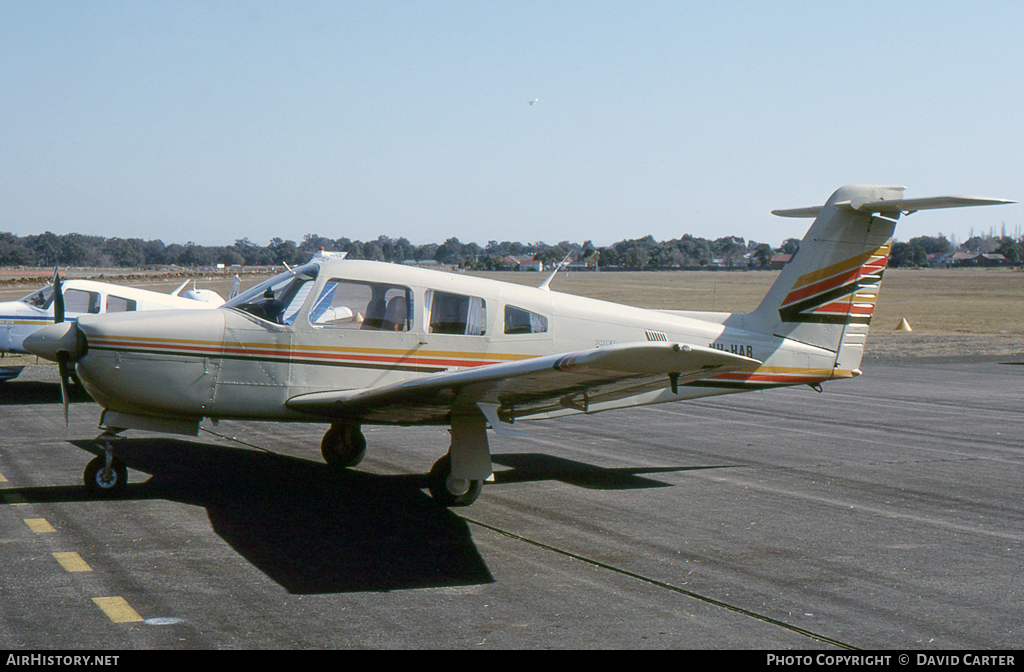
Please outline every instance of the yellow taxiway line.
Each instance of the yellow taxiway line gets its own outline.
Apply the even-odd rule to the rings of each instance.
[[[124,598],[115,596],[116,597],[102,597],[92,598],[97,605],[115,623],[139,622],[144,620],[127,602]]]
[[[88,572],[93,570],[77,552],[55,552],[52,555],[61,565],[67,571],[71,573],[78,572]]]
[[[44,518],[30,518],[28,519],[24,519],[25,524],[36,534],[53,533],[57,530]]]

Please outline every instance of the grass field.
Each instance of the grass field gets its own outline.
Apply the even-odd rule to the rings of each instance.
[[[866,348],[867,356],[955,356],[1024,354],[1024,271],[1005,269],[889,269],[885,273]],[[560,273],[551,284],[553,290],[650,308],[744,312],[754,309],[779,273],[773,272],[680,271],[676,272]],[[475,275],[535,286],[544,280],[546,273],[480,273]],[[141,280],[137,277],[130,281],[133,285],[167,293],[183,282],[181,278]],[[41,279],[31,285],[0,286],[0,301],[19,298],[46,281]],[[212,288],[227,297],[231,280],[224,276],[216,278],[197,278],[199,287]],[[914,331],[908,332],[895,330],[901,319],[906,319]],[[244,282],[244,287],[258,280],[251,277]]]

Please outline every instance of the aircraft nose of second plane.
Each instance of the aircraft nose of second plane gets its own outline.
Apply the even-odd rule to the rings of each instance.
[[[50,361],[57,361],[59,352],[64,352],[75,358],[80,352],[78,330],[75,322],[62,322],[38,330],[26,336],[23,342],[23,347],[31,353]]]

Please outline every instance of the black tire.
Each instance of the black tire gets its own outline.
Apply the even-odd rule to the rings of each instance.
[[[321,443],[321,453],[325,461],[329,466],[337,468],[346,468],[353,467],[359,464],[365,455],[366,447],[366,440],[358,425],[333,425],[325,434]]]
[[[104,479],[104,473],[106,461],[104,456],[98,456],[89,462],[84,472],[83,478],[85,486],[92,494],[107,497],[117,496],[123,492],[128,482],[127,469],[119,459],[113,458],[108,476]]]
[[[446,454],[433,465],[429,475],[428,486],[432,496],[437,502],[446,507],[457,507],[468,506],[475,502],[481,492],[483,485],[483,480],[457,481],[451,478],[451,460],[450,455]]]

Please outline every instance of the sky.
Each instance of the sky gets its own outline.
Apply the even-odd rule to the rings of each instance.
[[[592,242],[598,246],[651,234],[659,242],[688,234],[713,239],[729,235],[774,245],[803,235],[810,221],[773,217],[770,210],[818,205],[844,183],[906,185],[906,196],[971,195],[1024,200],[1024,3],[1005,1],[814,2],[530,0],[201,1],[0,0],[0,229],[21,236],[51,232],[227,246],[244,237],[263,246],[275,237],[301,242],[306,234],[363,240],[404,236],[416,245],[444,241]],[[896,238],[943,234],[962,243],[971,234],[1019,234],[1024,226],[1024,204],[916,213],[900,220]]]

